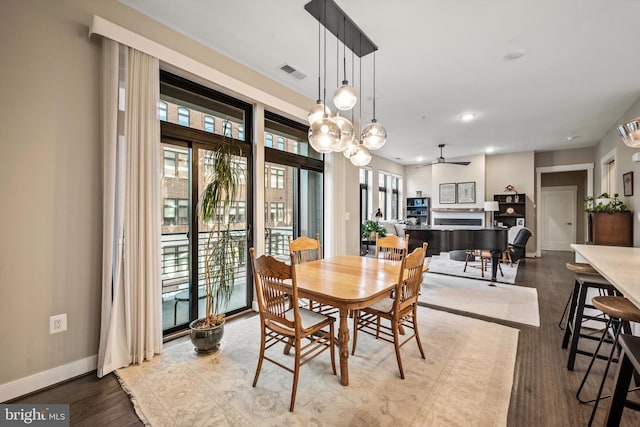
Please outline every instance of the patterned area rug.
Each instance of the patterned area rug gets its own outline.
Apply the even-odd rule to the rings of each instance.
[[[461,261],[450,260],[448,252],[443,252],[438,255],[431,256],[429,262],[429,272],[476,279],[490,281],[491,275],[491,266],[484,274],[484,279],[482,273],[480,266],[480,261],[473,262],[469,262],[466,273],[463,271],[465,262]],[[518,263],[510,264],[501,264],[503,275],[498,270],[497,277],[497,282],[503,283],[514,284],[517,275]]]
[[[537,290],[533,288],[497,283],[493,287],[486,281],[477,280],[438,274],[430,274],[431,268],[428,273],[424,274],[421,293],[418,301],[429,306],[443,307],[462,312],[477,314],[498,319],[539,327],[540,323]]]
[[[117,374],[125,390],[130,394],[137,413],[148,425],[159,426],[426,426],[505,426],[512,384],[518,336],[517,329],[420,307],[418,317],[426,360],[421,359],[415,342],[410,342],[401,348],[406,380],[399,378],[393,345],[364,334],[359,335],[356,355],[349,357],[350,385],[340,386],[339,377],[332,374],[328,351],[301,368],[295,412],[288,412],[292,375],[265,360],[256,389],[251,386],[255,371],[259,347],[259,320],[257,316],[227,324],[221,351],[203,357],[195,354],[189,341],[168,344],[162,355],[140,365],[118,370]],[[278,349],[273,352],[292,365],[292,357],[283,355]]]

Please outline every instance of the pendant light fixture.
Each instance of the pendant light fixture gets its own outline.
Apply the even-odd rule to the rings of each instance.
[[[353,146],[349,154],[349,158],[351,162],[354,166],[361,167],[366,165],[370,162],[372,157],[371,152],[368,147],[363,144],[361,140],[354,140]],[[362,88],[362,62],[360,57],[359,75],[360,87],[360,93]],[[359,127],[362,119],[362,104],[360,101],[359,106],[359,118],[358,125]]]
[[[342,152],[355,166],[363,166],[369,163],[372,157],[371,150],[382,147],[387,139],[387,133],[384,127],[377,122],[375,111],[375,56],[376,46],[344,12],[333,0],[311,0],[304,8],[319,22],[318,41],[318,103],[309,111],[308,118],[310,126],[308,134],[309,145],[319,153]],[[357,55],[360,59],[360,94],[362,89],[362,72],[361,57],[374,52],[373,69],[374,74],[373,97],[373,121],[360,132],[362,113],[361,99],[358,104],[358,93],[347,79],[346,47],[352,51],[352,82],[354,65],[353,54]],[[343,111],[352,110],[351,121],[345,116],[338,113],[332,117],[331,110],[326,106],[327,76],[326,70],[327,54],[326,34],[327,29],[336,36],[336,75],[339,80],[339,41],[343,42],[343,77],[342,84],[334,94],[333,101],[337,109]],[[353,110],[356,104],[360,105],[360,119],[357,133],[353,122]],[[320,25],[324,25],[324,57],[321,58],[321,33]],[[321,93],[321,59],[324,63],[324,85]],[[361,140],[355,140],[358,135]]]
[[[376,84],[376,60],[375,62],[376,54],[374,50],[373,57],[373,117],[372,122],[363,129],[361,137],[364,145],[371,149],[375,150],[380,148],[387,142],[387,133],[385,128],[379,123],[377,123],[375,105],[376,107],[376,90],[375,92]]]
[[[317,121],[321,119],[326,115],[331,116],[331,111],[323,102],[321,98],[321,31],[321,24],[318,20],[318,97],[316,105],[309,111],[307,119],[310,125]]]
[[[630,147],[635,148],[640,148],[640,117],[638,117],[621,125],[616,128],[624,144]]]
[[[343,64],[344,78],[342,82],[342,86],[336,90],[333,100],[334,104],[338,110],[347,111],[352,109],[356,105],[358,98],[357,94],[354,88],[349,85],[346,74],[346,46],[343,42]],[[346,16],[343,20],[343,29],[346,29]]]
[[[330,113],[323,111],[321,118],[314,121],[311,125],[308,132],[308,140],[313,149],[320,153],[326,154],[332,152],[336,146],[340,143],[341,130],[331,117]],[[326,100],[326,26],[324,32],[324,69],[323,108]],[[320,51],[320,31],[319,29],[319,53]],[[320,54],[319,59],[320,62]]]

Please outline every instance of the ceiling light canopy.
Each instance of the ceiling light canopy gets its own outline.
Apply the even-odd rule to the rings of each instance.
[[[624,144],[630,147],[635,148],[640,148],[640,117],[638,117],[622,125],[618,126],[617,130]]]
[[[467,122],[471,121],[475,119],[475,115],[472,113],[465,113],[461,116],[461,120]]]
[[[380,149],[387,141],[387,131],[375,118],[375,53],[377,47],[359,28],[333,0],[313,0],[305,5],[305,9],[318,21],[318,101],[308,114],[310,126],[308,137],[310,145],[319,153],[342,152],[355,166],[364,166],[371,161],[371,150]],[[326,105],[327,74],[326,70],[327,56],[326,52],[327,46],[326,36],[328,31],[336,37],[336,47],[339,40],[343,45],[343,70],[344,74],[342,84],[336,91],[333,98],[334,104],[338,110],[349,111],[359,104],[361,113],[361,102],[358,103],[358,94],[353,86],[347,81],[346,48],[360,58],[373,52],[373,120],[360,132],[356,132],[353,123],[345,117],[338,114],[333,116],[331,111]],[[324,88],[321,92],[321,62],[324,63]],[[324,27],[324,56],[322,57],[321,41],[322,33],[321,26]],[[360,90],[362,83],[362,69],[360,65]],[[361,141],[355,140],[356,135],[360,135]],[[352,76],[354,61],[352,60]]]

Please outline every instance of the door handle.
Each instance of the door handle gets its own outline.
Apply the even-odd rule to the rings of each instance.
[[[568,225],[572,225],[572,223],[570,222],[565,223]]]

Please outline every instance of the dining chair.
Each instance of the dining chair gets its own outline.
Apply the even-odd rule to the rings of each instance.
[[[375,258],[382,256],[383,259],[395,261],[399,261],[403,256],[408,248],[409,237],[406,233],[404,239],[396,235],[391,235],[384,237],[378,237],[376,233],[376,239]]]
[[[256,387],[263,361],[267,360],[293,374],[293,383],[289,410],[293,413],[295,401],[300,367],[328,349],[330,353],[333,374],[336,375],[334,348],[334,326],[335,318],[318,313],[298,306],[298,289],[292,255],[291,265],[265,255],[256,258],[254,248],[250,248],[250,252],[261,325],[261,342],[259,359],[252,387]],[[266,350],[270,349],[279,342],[285,344],[284,353],[288,354],[292,346],[294,350],[294,360],[292,368],[266,354]]]
[[[323,259],[322,256],[320,242],[320,234],[317,232],[315,240],[305,236],[301,236],[293,240],[288,235],[289,250],[294,264],[299,264]],[[321,313],[326,314],[337,312],[338,310],[333,307],[308,300],[308,308]]]
[[[320,242],[320,234],[317,232],[315,240],[305,236],[301,236],[294,240],[291,239],[291,236],[288,236],[289,249],[290,253],[294,255],[295,264],[303,263],[322,259],[322,256]]]
[[[400,351],[401,347],[415,337],[422,358],[426,359],[424,353],[419,334],[417,319],[417,309],[418,297],[422,280],[423,266],[428,244],[424,242],[422,246],[417,248],[411,253],[402,257],[396,286],[392,297],[386,298],[354,313],[354,329],[352,355],[355,354],[358,333],[363,332],[394,344],[400,376],[404,380],[404,374]],[[401,327],[414,331],[410,336],[405,332],[401,339]],[[391,323],[387,326],[381,323],[381,319],[386,319]]]

